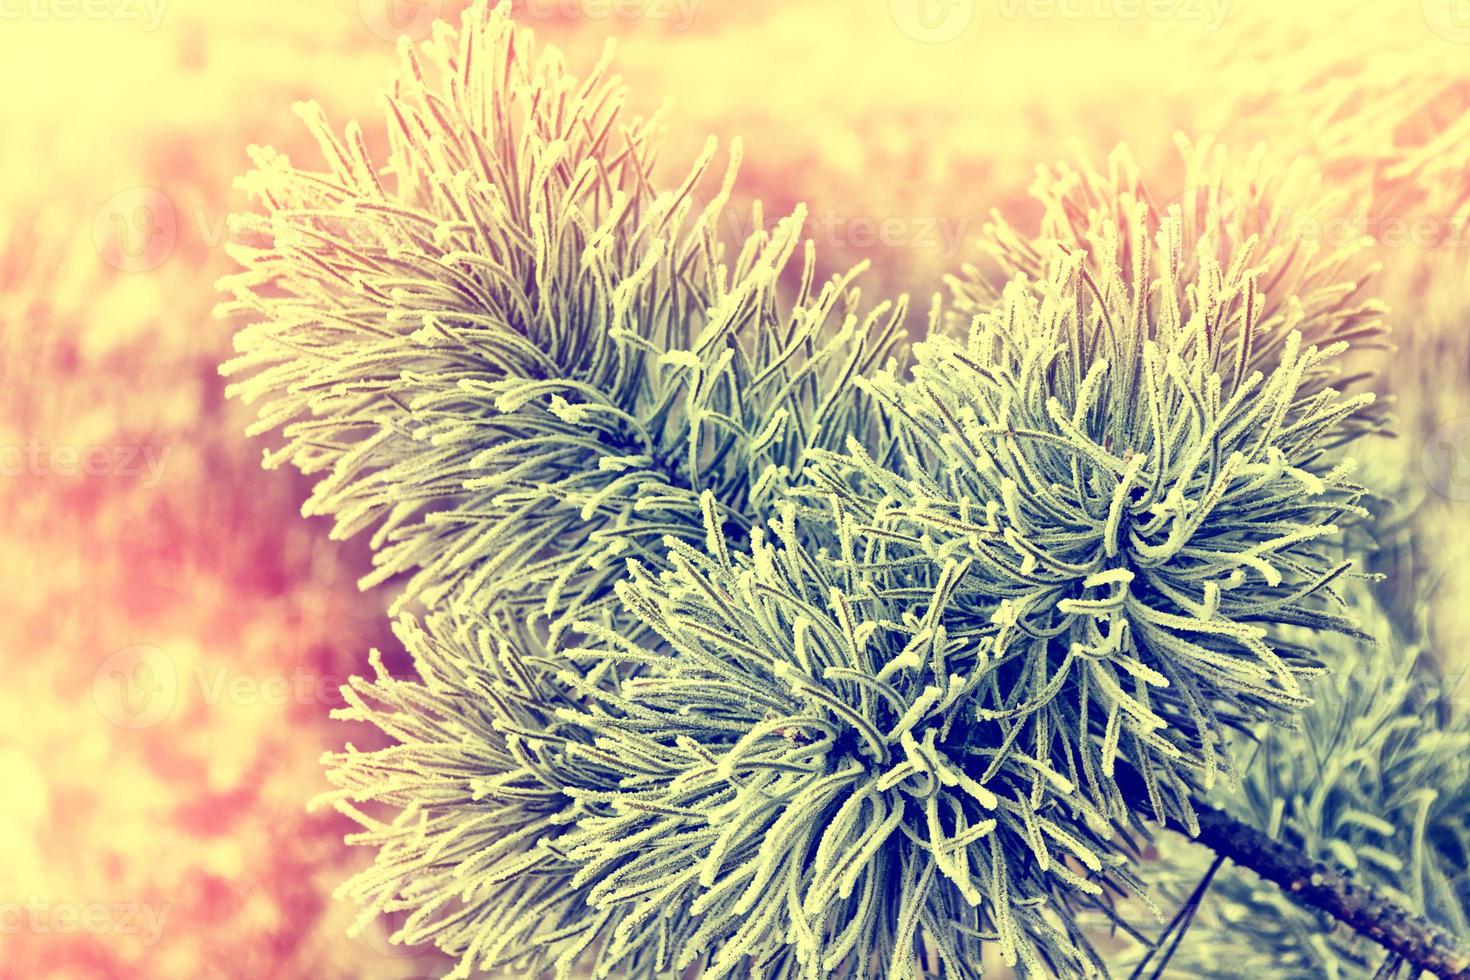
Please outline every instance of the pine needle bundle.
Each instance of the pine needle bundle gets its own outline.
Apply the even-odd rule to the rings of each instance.
[[[932,581],[949,562],[963,562],[969,571],[956,589],[964,614],[946,628],[994,637],[993,678],[973,698],[978,716],[993,723],[996,741],[1084,775],[1077,788],[1099,812],[1122,818],[1131,811],[1115,778],[1120,768],[1146,785],[1146,810],[1192,823],[1190,797],[1230,769],[1228,732],[1260,720],[1284,721],[1309,702],[1302,683],[1325,665],[1290,632],[1295,627],[1354,635],[1353,618],[1333,586],[1352,566],[1339,547],[1342,528],[1365,516],[1350,462],[1326,450],[1374,398],[1315,386],[1310,379],[1328,375],[1346,343],[1317,348],[1292,330],[1268,371],[1251,368],[1263,305],[1256,274],[1203,253],[1194,279],[1182,280],[1179,217],[1173,214],[1159,229],[1160,267],[1136,264],[1131,285],[1117,266],[1100,287],[1082,253],[1071,253],[1044,282],[1014,279],[995,308],[976,317],[966,340],[936,335],[915,346],[912,379],[879,374],[869,386],[902,422],[889,459],[874,459],[854,443],[847,454],[826,454],[813,479],[859,523],[883,533],[919,581]]]
[[[1044,209],[1039,232],[1026,236],[997,213],[984,229],[980,245],[999,267],[1004,282],[1020,274],[1032,280],[1042,279],[1061,253],[1085,253],[1087,274],[1105,295],[1156,286],[1151,267],[1177,266],[1175,303],[1188,304],[1187,290],[1205,273],[1202,262],[1217,261],[1221,275],[1234,280],[1253,272],[1260,306],[1247,356],[1248,368],[1270,371],[1293,331],[1320,348],[1345,341],[1359,351],[1385,346],[1384,305],[1368,293],[1377,267],[1365,258],[1366,241],[1345,221],[1345,193],[1330,189],[1319,172],[1300,159],[1278,167],[1260,144],[1246,157],[1232,159],[1225,147],[1208,139],[1196,142],[1178,134],[1179,172],[1168,180],[1146,181],[1129,149],[1119,146],[1101,170],[1087,162],[1040,169],[1031,192]],[[951,280],[953,326],[963,331],[971,317],[995,304],[999,293],[980,270],[971,264]],[[1369,379],[1339,358],[1313,367],[1304,384],[1311,393],[1330,386],[1346,390]],[[1352,420],[1351,435],[1383,424],[1379,415],[1359,412]],[[1169,216],[1177,217],[1178,233],[1166,243],[1158,234]],[[1238,330],[1238,322],[1221,324],[1221,331]]]
[[[338,719],[372,724],[392,739],[389,747],[363,752],[351,745],[324,758],[337,790],[322,797],[362,826],[346,842],[375,848],[376,862],[336,890],[362,907],[355,929],[382,913],[402,915],[391,942],[415,945],[431,942],[460,961],[455,976],[470,976],[473,970],[512,969],[534,975],[561,955],[563,977],[587,942],[565,944],[549,953],[557,938],[586,931],[587,887],[572,886],[575,866],[549,844],[578,817],[568,790],[614,786],[618,775],[589,744],[567,741],[554,717],[559,707],[575,704],[543,658],[530,657],[503,617],[438,614],[421,623],[404,615],[394,630],[413,657],[416,680],[395,679],[374,650],[371,678],[354,677],[342,690],[348,706],[333,712]]]
[[[790,508],[742,552],[729,547],[708,491],[704,548],[671,537],[663,573],[632,563],[616,593],[650,630],[644,644],[598,622],[577,623],[587,642],[557,658],[527,656],[510,631],[491,622],[399,624],[421,679],[401,682],[385,674],[352,683],[341,718],[374,723],[399,743],[371,754],[350,750],[330,757],[336,802],[366,828],[352,842],[379,847],[378,862],[343,888],[366,910],[410,912],[396,940],[433,941],[460,959],[459,975],[506,967],[568,975],[584,957],[596,976],[666,976],[698,964],[702,976],[825,977],[860,974],[872,963],[894,978],[951,975],[978,978],[982,944],[995,942],[1005,962],[1081,976],[1103,975],[1103,963],[1077,924],[1079,909],[1109,910],[1114,895],[1143,893],[1126,864],[1137,845],[1072,793],[1072,779],[1027,754],[997,752],[971,714],[970,695],[990,670],[985,647],[941,627],[959,570],[923,597],[910,596],[902,570],[870,567],[858,558],[859,534],[849,521],[839,530],[842,558],[805,549]],[[398,812],[387,824],[359,809],[365,802]]]
[[[426,685],[465,701],[458,710],[412,709],[420,689],[380,676],[378,701],[403,698],[391,713],[358,704],[351,714],[405,740],[385,758],[337,757],[335,779],[361,799],[401,808],[390,829],[355,811],[384,855],[352,890],[375,907],[415,909],[404,938],[434,938],[472,970],[507,963],[571,967],[565,949],[591,950],[601,974],[655,975],[701,963],[708,975],[848,976],[879,960],[897,977],[939,967],[971,976],[987,938],[1012,962],[1075,976],[1105,972],[1074,911],[1137,889],[1130,832],[1144,815],[1192,822],[1191,796],[1229,768],[1229,733],[1262,719],[1283,720],[1309,703],[1301,681],[1322,667],[1292,627],[1356,633],[1332,585],[1348,568],[1320,543],[1357,512],[1359,491],[1313,442],[1371,398],[1300,394],[1301,379],[1321,352],[1291,340],[1271,377],[1243,373],[1242,357],[1204,329],[1254,294],[1249,282],[1201,295],[1204,307],[1148,320],[1149,339],[1108,333],[1125,313],[1096,305],[1075,264],[1040,304],[1037,287],[1018,279],[1003,310],[979,320],[967,347],[940,337],[918,344],[913,382],[878,377],[871,388],[904,421],[891,470],[860,451],[821,456],[804,491],[806,533],[790,514],[752,535],[748,554],[731,546],[712,491],[702,494],[703,550],[673,534],[653,571],[634,561],[614,589],[628,615],[575,623],[584,644],[538,660],[549,694],[516,696],[540,715],[504,717],[473,734],[456,722],[504,685],[466,675],[516,646],[455,648],[455,675],[422,663]],[[536,794],[504,797],[488,810],[474,788],[524,784]],[[1139,368],[1117,383],[1106,372],[1137,341]],[[511,873],[555,888],[524,901]],[[477,772],[445,766],[444,752],[476,758]],[[936,479],[925,459],[963,460]],[[401,790],[427,778],[450,794]],[[547,803],[549,813],[522,814],[527,798]],[[641,642],[616,624],[639,622]]]
[[[592,901],[634,905],[624,926],[656,914],[692,925],[672,946],[674,971],[707,957],[701,976],[857,976],[874,969],[889,977],[979,976],[983,944],[993,942],[1005,963],[1070,976],[1100,975],[1105,967],[1075,923],[1077,906],[1106,908],[1113,895],[1141,891],[1125,864],[1134,853],[1131,841],[1073,792],[1077,772],[1062,773],[1049,760],[996,744],[974,716],[975,693],[990,680],[992,643],[944,629],[966,570],[952,563],[922,595],[902,566],[887,565],[852,520],[838,522],[835,553],[805,549],[793,509],[753,535],[748,553],[734,550],[712,523],[703,550],[672,540],[668,569],[657,576],[635,564],[617,592],[659,641],[636,646],[614,631],[584,622],[592,642],[573,653],[602,684],[580,683],[588,707],[562,716],[583,723],[601,748],[623,761],[629,773],[615,791],[582,797],[597,805],[570,838],[570,851],[599,882]]]
[[[715,153],[712,142],[676,186],[661,190],[652,182],[659,119],[623,119],[624,90],[608,76],[607,56],[580,82],[567,73],[555,49],[533,55],[530,33],[514,28],[506,5],[469,10],[462,32],[439,23],[431,44],[401,47],[402,76],[384,102],[390,158],[376,165],[355,121],[339,139],[315,104],[297,106],[322,148],[329,170],[303,171],[271,150],[252,148],[256,169],[242,181],[265,212],[242,220],[233,252],[245,269],[221,282],[234,296],[219,312],[247,319],[225,373],[239,378],[230,393],[263,404],[252,434],[281,431],[286,442],[266,459],[320,477],[303,512],[334,517],[337,538],[372,528],[376,567],[363,587],[411,573],[397,608],[415,598],[431,604],[457,592],[510,601],[554,619],[606,596],[623,554],[643,554],[667,533],[698,536],[700,492],[711,489],[728,520],[741,527],[797,473],[809,448],[835,445],[876,423],[851,380],[884,362],[896,341],[905,303],[862,309],[853,271],[818,286],[800,212],[767,228],[757,212],[754,233],[727,250],[718,235],[738,163],[738,146],[712,199],[700,206],[695,195]],[[776,295],[783,276],[798,283],[787,300]]]

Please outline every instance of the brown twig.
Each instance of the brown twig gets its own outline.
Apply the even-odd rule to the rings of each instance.
[[[1191,801],[1198,817],[1199,833],[1193,836],[1182,822],[1170,817],[1166,826],[1278,886],[1301,905],[1325,912],[1366,938],[1402,958],[1419,972],[1427,971],[1445,980],[1470,980],[1470,947],[1460,938],[1352,879],[1350,875],[1314,860],[1290,844],[1274,839],[1259,829],[1201,801]],[[1129,767],[1119,766],[1117,777],[1120,788],[1135,800],[1148,798],[1143,778]]]
[[[1419,970],[1429,972],[1445,980],[1470,980],[1470,951],[1462,940],[1325,864],[1313,861],[1300,851],[1213,807],[1195,802],[1201,832],[1194,840],[1278,886],[1298,903],[1327,913],[1363,936],[1399,956]],[[1169,828],[1185,834],[1185,828],[1170,821]]]

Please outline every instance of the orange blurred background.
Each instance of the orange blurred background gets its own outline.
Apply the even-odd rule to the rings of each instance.
[[[402,665],[383,615],[388,594],[356,590],[368,563],[363,542],[330,542],[324,521],[300,519],[303,480],[258,468],[263,446],[242,437],[247,411],[225,399],[216,367],[229,353],[232,325],[212,318],[233,213],[247,204],[231,185],[254,142],[318,163],[290,103],[314,97],[337,126],[356,116],[379,147],[375,98],[396,71],[395,36],[425,37],[434,16],[453,17],[464,4],[437,0],[329,0],[289,4],[215,0],[0,0],[0,490],[0,595],[0,977],[414,977],[436,972],[432,952],[389,948],[383,924],[349,937],[354,910],[330,893],[363,857],[340,844],[346,821],[306,803],[325,788],[318,756],[364,734],[327,718],[341,683],[376,645]],[[922,309],[946,272],[977,258],[973,242],[993,207],[1027,228],[1036,216],[1025,195],[1036,166],[1129,144],[1145,167],[1167,173],[1175,131],[1264,146],[1283,161],[1311,154],[1355,197],[1380,257],[1401,351],[1387,367],[1403,406],[1399,440],[1375,446],[1373,460],[1426,545],[1395,557],[1391,587],[1410,615],[1425,614],[1445,663],[1470,663],[1463,626],[1470,592],[1470,343],[1465,336],[1467,238],[1458,224],[1470,144],[1470,9],[1459,0],[1360,5],[1191,0],[516,0],[516,15],[585,68],[611,35],[637,110],[675,99],[663,169],[677,174],[709,135],[744,138],[743,196],[781,214],[804,200],[826,272],[867,258],[874,291],[911,292]],[[1404,242],[1386,230],[1418,219],[1439,232]]]

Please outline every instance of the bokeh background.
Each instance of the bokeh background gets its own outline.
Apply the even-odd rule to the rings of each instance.
[[[230,353],[232,325],[212,318],[215,279],[229,271],[230,216],[249,206],[233,186],[249,144],[271,144],[312,165],[319,161],[290,104],[314,97],[336,125],[359,117],[378,147],[376,98],[396,72],[395,37],[424,38],[434,17],[455,17],[463,4],[446,0],[0,0],[0,679],[0,977],[418,977],[436,970],[430,951],[389,947],[382,923],[350,937],[353,911],[331,891],[364,857],[341,845],[346,821],[306,803],[325,788],[318,756],[364,734],[328,718],[340,684],[376,645],[402,665],[383,616],[387,595],[355,588],[369,566],[362,542],[331,542],[324,522],[299,518],[307,486],[291,473],[260,470],[261,446],[242,437],[247,411],[225,398],[216,367]],[[1221,0],[515,0],[515,14],[585,67],[611,36],[638,110],[675,99],[662,165],[676,174],[709,135],[744,138],[743,197],[779,214],[804,201],[826,271],[868,259],[873,291],[913,293],[920,309],[959,263],[979,260],[973,243],[993,207],[1028,228],[1037,214],[1026,193],[1038,166],[1082,156],[1099,162],[1120,141],[1167,183],[1176,131],[1320,163],[1351,202],[1339,234],[1365,237],[1384,265],[1378,292],[1392,305],[1398,351],[1383,364],[1400,403],[1398,436],[1367,451],[1410,536],[1377,560],[1398,613],[1422,624],[1447,670],[1470,662],[1465,610],[1470,602],[1470,240],[1462,207],[1470,200],[1470,3],[1458,0],[1366,4]]]

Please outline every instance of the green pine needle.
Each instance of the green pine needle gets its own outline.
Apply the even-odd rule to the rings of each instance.
[[[1158,203],[1121,151],[1109,173],[1060,171],[1037,184],[1047,214],[1034,241],[997,219],[986,238],[1007,285],[967,269],[930,313],[930,335],[899,359],[907,302],[864,304],[853,271],[819,285],[800,212],[733,244],[719,238],[740,153],[709,192],[712,145],[671,185],[653,167],[659,120],[625,120],[606,57],[581,81],[512,24],[508,5],[479,4],[420,48],[402,45],[403,73],[385,102],[389,159],[375,163],[355,123],[336,136],[316,106],[301,107],[327,163],[313,172],[260,148],[245,185],[260,203],[220,312],[243,317],[230,391],[261,406],[252,432],[280,438],[266,459],[318,478],[305,512],[332,516],[337,537],[371,530],[376,567],[363,586],[404,578],[395,624],[419,676],[354,678],[339,717],[376,726],[389,746],[329,754],[330,801],[358,822],[377,861],[341,888],[370,917],[405,912],[395,942],[437,944],[464,978],[482,972],[611,977],[978,977],[987,956],[1029,975],[1106,976],[1093,922],[1129,931],[1152,873],[1142,846],[1157,821],[1195,822],[1191,800],[1263,777],[1241,757],[1245,732],[1269,741],[1306,718],[1319,677],[1356,660],[1351,529],[1369,516],[1343,447],[1383,422],[1347,350],[1378,345],[1383,326],[1353,250],[1317,251],[1301,241],[1297,207],[1325,214],[1320,183],[1297,167],[1273,174],[1258,153],[1234,170],[1208,145],[1183,144],[1189,194]],[[1351,834],[1414,820],[1404,788],[1380,800],[1364,788]],[[1457,885],[1421,863],[1393,882],[1426,907]],[[1443,823],[1431,799],[1419,824],[1426,841]]]

